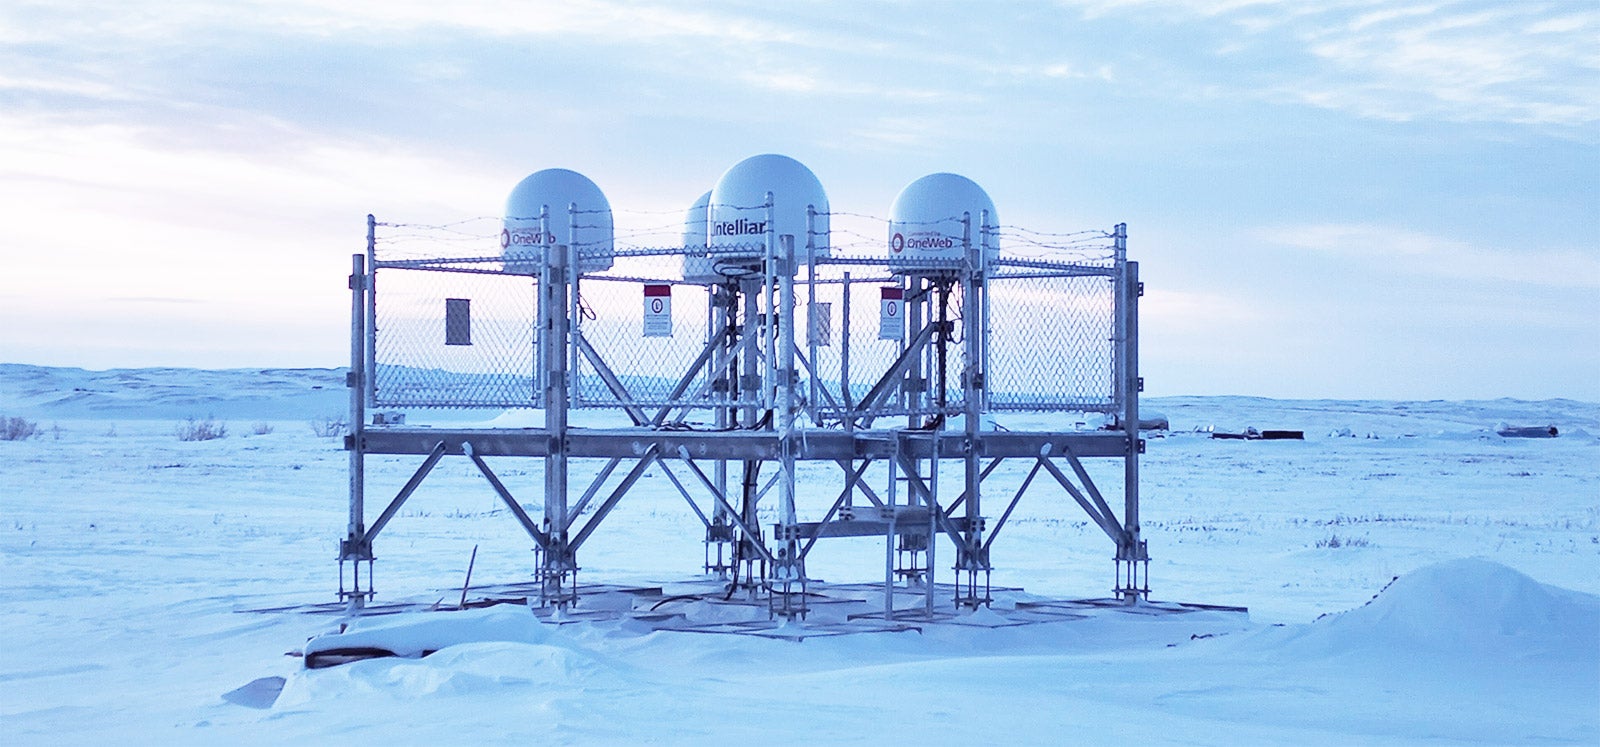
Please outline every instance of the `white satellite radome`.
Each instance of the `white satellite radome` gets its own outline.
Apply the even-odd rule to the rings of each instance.
[[[706,192],[698,198],[685,214],[683,242],[686,252],[683,259],[683,277],[689,283],[709,284],[720,282],[724,277],[716,272],[713,260],[704,253],[708,244],[708,211],[712,193]]]
[[[711,258],[720,273],[726,275],[735,266],[764,258],[767,236],[793,235],[797,264],[804,261],[808,239],[814,242],[816,258],[828,257],[829,237],[828,202],[821,183],[807,167],[792,158],[775,154],[763,154],[744,159],[725,172],[715,185],[709,201],[707,232]],[[768,226],[767,195],[773,194],[772,226]],[[808,207],[816,211],[815,225],[808,222]]]
[[[966,177],[950,173],[936,173],[919,178],[903,189],[891,207],[888,241],[891,269],[898,272],[916,271],[918,261],[967,259],[966,247],[969,243],[975,256],[987,243],[987,259],[991,262],[999,257],[998,235],[993,228],[999,224],[993,202],[981,187]],[[962,223],[964,214],[970,217],[970,229]]]
[[[600,189],[588,178],[574,171],[556,168],[535,172],[518,183],[507,199],[501,237],[502,254],[507,272],[536,275],[541,272],[545,251],[550,245],[566,244],[579,258],[579,272],[595,272],[610,269],[614,261],[613,218],[609,203]],[[548,230],[541,230],[541,211],[546,211]],[[576,206],[576,215],[569,209]]]

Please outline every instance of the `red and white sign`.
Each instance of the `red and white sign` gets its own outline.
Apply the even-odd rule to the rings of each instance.
[[[902,288],[885,286],[880,288],[880,324],[879,339],[890,340],[903,340],[905,327],[904,318],[904,307],[903,296],[904,292]]]
[[[672,337],[671,284],[646,284],[644,290],[643,337]]]

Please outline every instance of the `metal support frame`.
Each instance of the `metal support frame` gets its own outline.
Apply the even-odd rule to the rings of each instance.
[[[352,294],[350,369],[346,375],[346,385],[350,391],[349,405],[350,413],[346,446],[349,451],[349,519],[346,538],[340,542],[338,599],[349,604],[352,611],[361,609],[375,594],[372,582],[373,552],[365,525],[365,452],[362,439],[369,371],[367,354],[369,321],[367,298],[371,286],[366,254],[352,255],[352,268],[348,284]],[[368,255],[374,251],[376,220],[370,213],[367,217],[367,239]],[[351,565],[353,585],[347,589],[344,582],[346,562]],[[363,564],[368,568],[364,585],[361,572]]]
[[[565,608],[579,601],[576,552],[654,465],[658,467],[706,528],[706,571],[753,595],[764,594],[772,617],[802,618],[808,613],[806,561],[822,538],[877,535],[886,538],[884,616],[893,616],[896,581],[924,588],[924,614],[934,614],[934,557],[941,540],[953,545],[954,605],[971,608],[990,603],[991,551],[1022,499],[1046,472],[1116,545],[1114,595],[1130,605],[1148,597],[1148,552],[1139,528],[1138,333],[1139,265],[1126,259],[1126,226],[1116,226],[1114,266],[1100,273],[1113,279],[1112,382],[1119,426],[1114,431],[1010,432],[984,428],[990,397],[988,377],[992,227],[988,213],[962,216],[966,262],[959,267],[902,274],[910,335],[897,357],[858,401],[851,392],[850,273],[845,273],[837,382],[822,382],[815,337],[797,344],[798,282],[804,282],[808,311],[816,306],[820,249],[814,229],[797,248],[798,237],[767,232],[760,270],[709,287],[705,347],[671,389],[667,406],[641,405],[576,323],[581,274],[573,244],[547,246],[538,280],[536,372],[545,425],[535,429],[415,428],[364,423],[376,366],[376,222],[368,215],[368,253],[352,259],[349,527],[340,547],[340,598],[356,610],[372,599],[373,541],[443,458],[459,454],[471,460],[534,542],[541,604]],[[574,371],[586,360],[633,425],[622,429],[570,429]],[[365,457],[369,454],[417,454],[424,461],[369,527],[365,521]],[[484,460],[497,456],[543,458],[542,515],[532,517]],[[819,521],[802,521],[796,464],[806,460],[833,461],[844,481]],[[992,524],[986,516],[983,480],[1013,459],[1031,466]],[[1122,460],[1124,490],[1120,520],[1082,462],[1089,458]],[[569,459],[607,459],[574,506],[569,504]],[[959,464],[961,493],[947,505],[940,505],[941,462]],[[778,499],[771,538],[763,536],[756,510],[770,487]],[[691,409],[709,409],[715,422],[711,431],[684,427]],[[886,463],[890,477],[882,495],[867,478],[869,466]],[[873,429],[873,421],[889,413],[910,413],[904,428]],[[952,377],[945,369],[959,330],[961,368]],[[1026,272],[1049,278],[1050,263],[1025,259]],[[624,461],[633,464],[589,512]],[[963,304],[958,321],[948,315],[953,292]],[[685,467],[695,480],[683,481],[669,464]],[[760,490],[762,465],[777,467]],[[810,428],[795,423],[801,411],[811,414]],[[345,565],[354,565],[353,583],[345,586]],[[963,426],[952,430],[947,420],[958,415]],[[958,387],[961,401],[947,403]]]
[[[976,314],[977,318],[968,322],[964,334],[966,366],[962,374],[964,434],[966,438],[963,461],[965,515],[968,529],[957,544],[955,604],[965,607],[985,606],[991,601],[989,548],[993,541],[992,535],[986,543],[983,536],[981,482],[998,461],[988,471],[979,467],[979,448],[982,436],[981,421],[984,412],[987,362],[985,346],[988,335],[987,277],[988,263],[988,214],[985,210],[980,217],[981,238],[976,252],[973,252],[971,214],[963,216],[963,238],[970,269],[962,277],[966,314]],[[1014,508],[1032,477],[1031,473],[996,527],[996,533]],[[980,575],[985,589],[981,594],[977,591]]]
[[[1123,602],[1134,603],[1148,598],[1148,553],[1145,541],[1141,537],[1139,518],[1139,454],[1143,453],[1144,443],[1140,437],[1139,395],[1144,387],[1138,364],[1138,309],[1144,286],[1139,280],[1139,263],[1127,261],[1127,236],[1126,223],[1115,226],[1115,255],[1119,270],[1116,289],[1119,359],[1122,363],[1119,382],[1123,390],[1121,423],[1126,434],[1128,452],[1124,460],[1124,512],[1122,537],[1117,546],[1116,564],[1117,578],[1114,592]]]
[[[542,331],[540,344],[545,354],[547,379],[544,392],[545,410],[545,428],[549,446],[544,461],[544,524],[548,539],[539,558],[538,576],[543,604],[565,608],[576,600],[576,548],[568,538],[567,429],[568,425],[569,355],[576,356],[579,346],[570,344],[571,307],[578,292],[578,274],[574,246],[554,245],[547,252],[540,292],[546,326]],[[558,277],[563,282],[551,282]]]

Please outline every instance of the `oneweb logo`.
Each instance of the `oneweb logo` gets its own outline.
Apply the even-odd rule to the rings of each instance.
[[[535,227],[526,229],[520,229],[514,232],[509,229],[503,229],[500,239],[502,250],[514,246],[532,246],[555,243],[555,237],[551,234],[543,233]]]
[[[920,235],[914,235],[908,238],[901,233],[894,233],[889,244],[893,253],[902,253],[905,248],[928,250],[949,249],[955,247],[955,242],[951,237],[932,233]]]
[[[912,248],[921,249],[946,249],[954,247],[954,242],[949,236],[913,237],[908,243]]]

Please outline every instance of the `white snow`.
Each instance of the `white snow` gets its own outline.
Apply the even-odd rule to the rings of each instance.
[[[1470,657],[1506,661],[1572,661],[1600,667],[1594,647],[1571,647],[1574,641],[1600,641],[1600,597],[1541,584],[1505,566],[1484,559],[1474,558],[1443,562],[1415,570],[1397,580],[1366,605],[1314,622],[1296,641],[1295,650],[1317,649],[1329,653],[1372,653],[1384,657],[1399,649],[1415,656]]]
[[[545,627],[529,608],[510,605],[497,605],[489,608],[443,611],[386,616],[357,617],[346,623],[346,629],[313,638],[302,650],[308,656],[320,652],[341,649],[376,648],[404,657],[416,657],[460,644],[489,641],[539,643],[548,637]]]
[[[1404,402],[1279,401],[1250,398],[1159,398],[1147,404],[1170,417],[1173,435],[1151,439],[1143,468],[1143,521],[1156,599],[1250,606],[1250,618],[1207,612],[1161,617],[1116,613],[1056,624],[997,627],[1001,612],[980,610],[967,622],[907,632],[787,640],[664,632],[629,623],[542,624],[521,606],[343,620],[337,616],[236,611],[332,600],[346,508],[345,455],[337,438],[316,437],[307,422],[340,413],[345,395],[338,371],[83,371],[0,365],[0,414],[37,420],[41,436],[0,446],[0,744],[383,742],[705,743],[710,741],[1225,744],[1600,743],[1600,438],[1600,405],[1570,401]],[[379,601],[454,602],[475,544],[474,583],[528,580],[530,543],[468,462],[447,458],[376,543]],[[1110,543],[1066,497],[1042,491],[1023,501],[995,546],[996,583],[1054,597],[1105,597],[1111,580]],[[658,472],[624,501],[580,554],[583,582],[659,583],[690,578],[702,562],[699,523]],[[436,653],[307,670],[291,655],[348,621],[343,640]],[[882,541],[850,539],[818,548],[812,574],[840,582],[881,579]],[[417,458],[372,457],[371,502],[381,502],[411,475]],[[1304,429],[1306,442],[1215,441],[1194,429]],[[526,504],[542,483],[536,462],[490,460]],[[224,418],[227,438],[182,443],[173,434],[180,419]],[[1491,432],[1496,422],[1555,424],[1558,439],[1504,439]],[[1071,428],[1081,416],[998,416],[1001,426]],[[677,610],[704,619],[750,612],[690,602]],[[1116,471],[1089,465],[1108,493],[1117,489]],[[497,422],[538,425],[538,418],[520,412]]]

